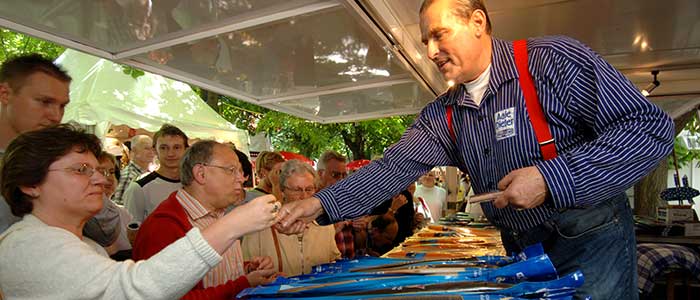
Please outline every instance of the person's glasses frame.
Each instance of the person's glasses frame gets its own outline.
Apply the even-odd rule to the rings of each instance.
[[[317,189],[315,186],[308,186],[304,188],[298,187],[293,187],[285,186],[285,190],[289,191],[293,193],[297,193],[298,194],[306,192],[307,193],[315,193]]]
[[[104,176],[105,177],[109,177],[115,173],[115,169],[110,169],[96,168],[89,165],[85,163],[81,163],[75,165],[62,168],[54,169],[48,169],[48,171],[59,171],[72,172],[76,174],[81,175],[88,177],[92,177],[96,172]]]
[[[333,171],[329,174],[335,179],[342,179],[348,176],[348,173],[346,172],[341,172]]]
[[[228,175],[236,177],[243,176],[243,171],[238,168],[234,166],[229,167],[211,164],[209,163],[201,163],[202,166],[209,167],[213,167],[218,168],[222,170]]]

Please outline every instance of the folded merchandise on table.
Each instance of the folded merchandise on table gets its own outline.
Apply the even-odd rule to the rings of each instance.
[[[490,254],[495,255],[505,255],[500,236],[500,231],[493,229],[480,229],[448,226],[430,225],[407,239],[399,246],[384,254],[385,257],[398,258],[421,258],[426,259],[453,258],[477,256],[481,256]]]
[[[557,279],[557,272],[548,257],[544,254],[541,245],[529,248],[525,252],[513,257],[495,256],[471,257],[458,260],[441,260],[425,261],[384,258],[364,258],[352,260],[344,260],[315,267],[314,273],[288,278],[281,277],[271,285],[247,289],[238,295],[239,298],[255,299],[270,298],[339,299],[422,299],[426,298],[447,299],[454,297],[461,299],[520,299],[518,298],[567,299],[583,282],[583,276],[579,271]]]

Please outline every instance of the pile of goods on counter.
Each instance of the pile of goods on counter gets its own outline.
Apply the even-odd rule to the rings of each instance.
[[[436,225],[430,225],[423,228],[411,237],[407,238],[400,246],[395,248],[384,255],[385,257],[396,258],[409,258],[422,259],[445,258],[459,258],[489,255],[505,255],[504,249],[501,243],[500,234],[498,230],[494,229],[485,229],[455,227]]]
[[[539,244],[532,246],[516,256],[505,256],[501,245],[498,231],[491,229],[474,229],[440,226],[428,226],[383,257],[365,257],[349,260],[342,260],[313,267],[312,273],[288,278],[280,277],[271,285],[248,288],[237,296],[241,299],[267,299],[274,298],[297,299],[476,299],[482,300],[497,299],[570,299],[577,288],[583,284],[583,274],[579,271],[559,277],[552,263]]]

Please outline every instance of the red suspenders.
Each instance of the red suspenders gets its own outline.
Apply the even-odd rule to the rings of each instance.
[[[549,160],[557,157],[555,142],[549,129],[548,124],[538,98],[531,75],[528,70],[528,61],[526,40],[519,40],[513,42],[515,60],[519,76],[520,85],[525,99],[526,105],[530,119],[532,125],[542,153],[544,160]],[[453,111],[452,106],[446,106],[446,116],[448,129],[451,139],[456,143],[456,136],[453,128],[452,117]]]

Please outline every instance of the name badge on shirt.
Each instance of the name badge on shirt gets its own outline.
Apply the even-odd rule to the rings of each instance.
[[[495,117],[495,127],[496,139],[500,141],[501,140],[512,137],[516,135],[515,120],[515,111],[514,107],[512,107],[496,112]]]

